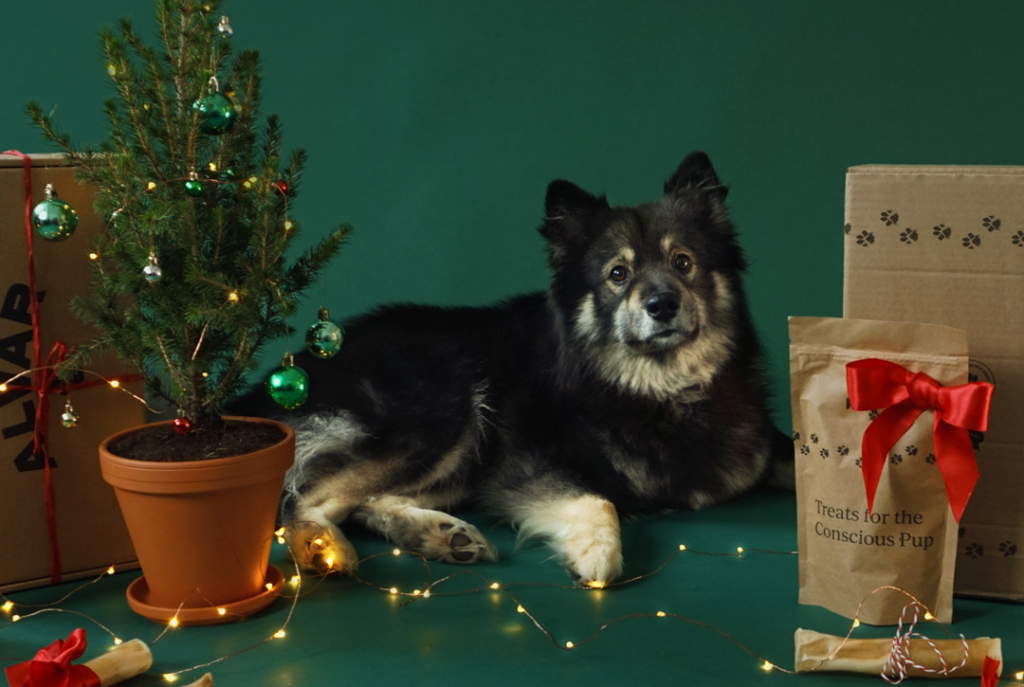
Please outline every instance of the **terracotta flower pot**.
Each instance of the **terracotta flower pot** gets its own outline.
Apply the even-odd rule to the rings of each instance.
[[[275,424],[285,433],[285,438],[274,446],[247,454],[225,458],[179,462],[155,462],[127,459],[109,453],[107,446],[138,427],[109,437],[98,447],[104,481],[113,486],[144,574],[129,586],[128,599],[133,610],[154,621],[166,623],[176,616],[180,624],[211,624],[231,621],[258,611],[273,601],[283,584],[283,573],[268,562],[285,471],[293,464],[295,438],[290,426],[259,418],[227,418],[238,421]]]

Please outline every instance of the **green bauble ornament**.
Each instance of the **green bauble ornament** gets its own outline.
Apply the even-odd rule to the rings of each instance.
[[[274,370],[270,375],[265,384],[268,394],[275,403],[283,408],[290,410],[298,408],[306,401],[309,391],[309,378],[305,371],[294,365],[292,353],[287,352],[282,361],[282,365]]]
[[[35,206],[32,212],[32,220],[35,230],[40,237],[48,241],[62,241],[70,237],[76,229],[78,219],[77,214],[71,206],[58,198],[56,193],[51,184],[46,184],[46,199]]]
[[[306,335],[306,346],[309,351],[321,359],[331,358],[339,352],[344,338],[344,330],[329,319],[329,312],[324,306],[319,309],[319,321],[309,328]]]
[[[234,105],[229,98],[217,91],[194,103],[200,114],[200,129],[204,134],[219,135],[229,130],[234,124],[237,118],[237,112]]]
[[[190,196],[195,197],[201,196],[203,192],[203,187],[201,181],[197,178],[190,178],[184,185],[186,193]]]

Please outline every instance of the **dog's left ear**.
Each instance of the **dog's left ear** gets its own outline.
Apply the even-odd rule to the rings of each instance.
[[[724,202],[729,188],[720,182],[707,154],[701,151],[695,151],[686,157],[670,180],[664,186],[665,195],[676,196],[688,191],[697,191],[718,202]]]
[[[546,195],[544,224],[540,227],[540,232],[550,244],[563,246],[583,238],[587,220],[598,210],[609,207],[604,196],[594,196],[571,182],[563,180],[557,180],[550,183]]]

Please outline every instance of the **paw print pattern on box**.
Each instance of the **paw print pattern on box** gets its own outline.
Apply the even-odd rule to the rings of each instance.
[[[969,250],[973,250],[982,246],[981,230],[991,233],[999,231],[1002,227],[1002,220],[993,213],[982,218],[976,231],[969,231],[961,237],[961,246]],[[874,232],[863,230],[855,234],[853,224],[848,222],[844,226],[844,235],[853,237],[859,246],[868,247],[874,245],[876,240]],[[920,237],[919,232],[907,226],[894,235],[900,243],[911,245],[917,243]],[[952,238],[953,230],[951,226],[944,223],[938,223],[932,227],[932,234],[937,241],[944,241]],[[879,212],[879,218],[884,227],[896,227],[900,221],[900,213],[891,209]],[[1009,244],[1024,249],[1024,230],[1019,230],[1009,235]]]

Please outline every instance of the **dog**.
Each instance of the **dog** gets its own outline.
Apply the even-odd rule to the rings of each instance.
[[[328,361],[303,353],[295,361],[317,380],[303,409],[284,418],[297,432],[296,462],[287,477],[282,510],[293,554],[303,568],[317,572],[353,570],[359,558],[340,526],[353,519],[403,548],[430,558],[459,564],[498,558],[496,549],[477,528],[449,513],[467,504],[510,521],[522,538],[546,539],[575,579],[587,586],[604,586],[623,573],[619,518],[669,510],[703,508],[745,493],[764,481],[773,458],[792,454],[791,445],[769,418],[763,358],[741,284],[746,262],[725,205],[727,192],[704,152],[687,155],[656,201],[619,208],[565,180],[549,184],[541,233],[546,241],[552,277],[548,291],[514,298],[493,307],[457,308],[391,305],[347,323],[343,351]]]

